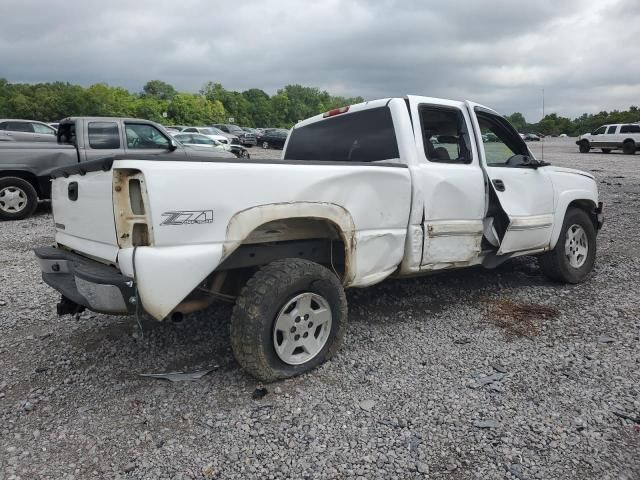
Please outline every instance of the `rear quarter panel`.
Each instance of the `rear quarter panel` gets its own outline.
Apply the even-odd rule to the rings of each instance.
[[[165,299],[162,311],[151,312],[156,318],[167,313],[243,241],[248,231],[276,218],[309,217],[325,218],[335,212],[336,220],[351,244],[350,277],[344,282],[349,286],[364,286],[380,281],[394,271],[403,258],[411,198],[411,182],[408,168],[369,165],[363,166],[300,163],[214,162],[148,162],[131,160],[114,162],[114,168],[129,168],[143,171],[149,197],[151,220],[155,242],[154,247],[138,247],[136,264],[142,286],[144,279],[140,277],[146,269],[150,283],[176,283],[172,272],[158,270],[163,250],[167,252],[167,259],[181,257],[177,264],[183,264],[190,248],[198,260],[191,270],[181,271],[179,298]],[[166,223],[177,212],[205,212],[206,223]],[[121,251],[119,262],[122,270],[131,273],[131,252]],[[151,289],[144,295],[141,287],[141,297],[145,305],[160,301]],[[253,209],[255,214],[243,216],[242,228],[233,227],[233,218]],[[157,264],[153,268],[144,266],[145,257]],[[164,291],[165,295],[176,296],[174,292]]]

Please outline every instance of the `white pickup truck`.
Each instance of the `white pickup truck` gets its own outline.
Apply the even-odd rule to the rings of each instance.
[[[602,208],[593,175],[536,161],[521,137],[501,115],[479,104],[413,96],[372,101],[336,109],[301,122],[292,129],[280,160],[194,159],[160,161],[134,155],[93,161],[59,169],[53,173],[52,195],[57,244],[35,250],[45,282],[63,294],[57,313],[70,315],[85,308],[111,314],[147,313],[158,320],[206,309],[216,300],[235,302],[230,331],[234,356],[246,371],[265,382],[298,374],[318,366],[337,351],[346,330],[347,310],[344,287],[367,287],[388,278],[428,274],[440,270],[482,265],[489,268],[520,255],[539,255],[542,270],[553,280],[574,283],[584,280],[593,268],[596,254],[596,235],[602,224]],[[498,140],[483,144],[482,135],[492,132]]]

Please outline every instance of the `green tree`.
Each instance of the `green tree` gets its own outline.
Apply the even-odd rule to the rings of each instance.
[[[143,88],[142,96],[147,97],[152,97],[156,99],[163,100],[171,100],[176,96],[177,92],[173,86],[163,81],[159,80],[151,80],[146,83]]]

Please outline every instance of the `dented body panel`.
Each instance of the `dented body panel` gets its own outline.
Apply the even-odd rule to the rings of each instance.
[[[587,173],[549,167],[531,169],[490,166],[475,115],[475,104],[410,95],[406,98],[385,99],[353,106],[344,115],[357,114],[372,109],[389,109],[397,148],[395,156],[381,161],[309,161],[285,160],[291,136],[280,160],[153,161],[133,158],[114,160],[110,170],[56,178],[52,183],[57,246],[114,267],[136,287],[141,307],[159,321],[176,311],[189,312],[209,304],[189,296],[198,291],[218,292],[230,268],[250,265],[250,259],[271,258],[264,251],[273,244],[295,256],[308,245],[318,251],[314,254],[339,275],[345,287],[367,287],[392,275],[401,277],[480,264],[491,266],[518,255],[543,252],[555,246],[567,207],[574,201],[598,205],[596,184]],[[434,162],[422,137],[424,107],[458,112],[466,129],[466,162]],[[320,115],[296,124],[296,129],[332,120]],[[77,200],[69,200],[69,187],[75,181],[79,187]],[[495,190],[493,181],[498,177],[507,185],[507,190]]]

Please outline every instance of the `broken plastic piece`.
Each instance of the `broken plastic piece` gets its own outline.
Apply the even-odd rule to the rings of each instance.
[[[213,371],[217,366],[216,367],[199,370],[191,372],[178,372],[156,373],[143,373],[138,375],[144,377],[151,378],[168,380],[172,382],[189,381],[194,381],[199,379]]]

